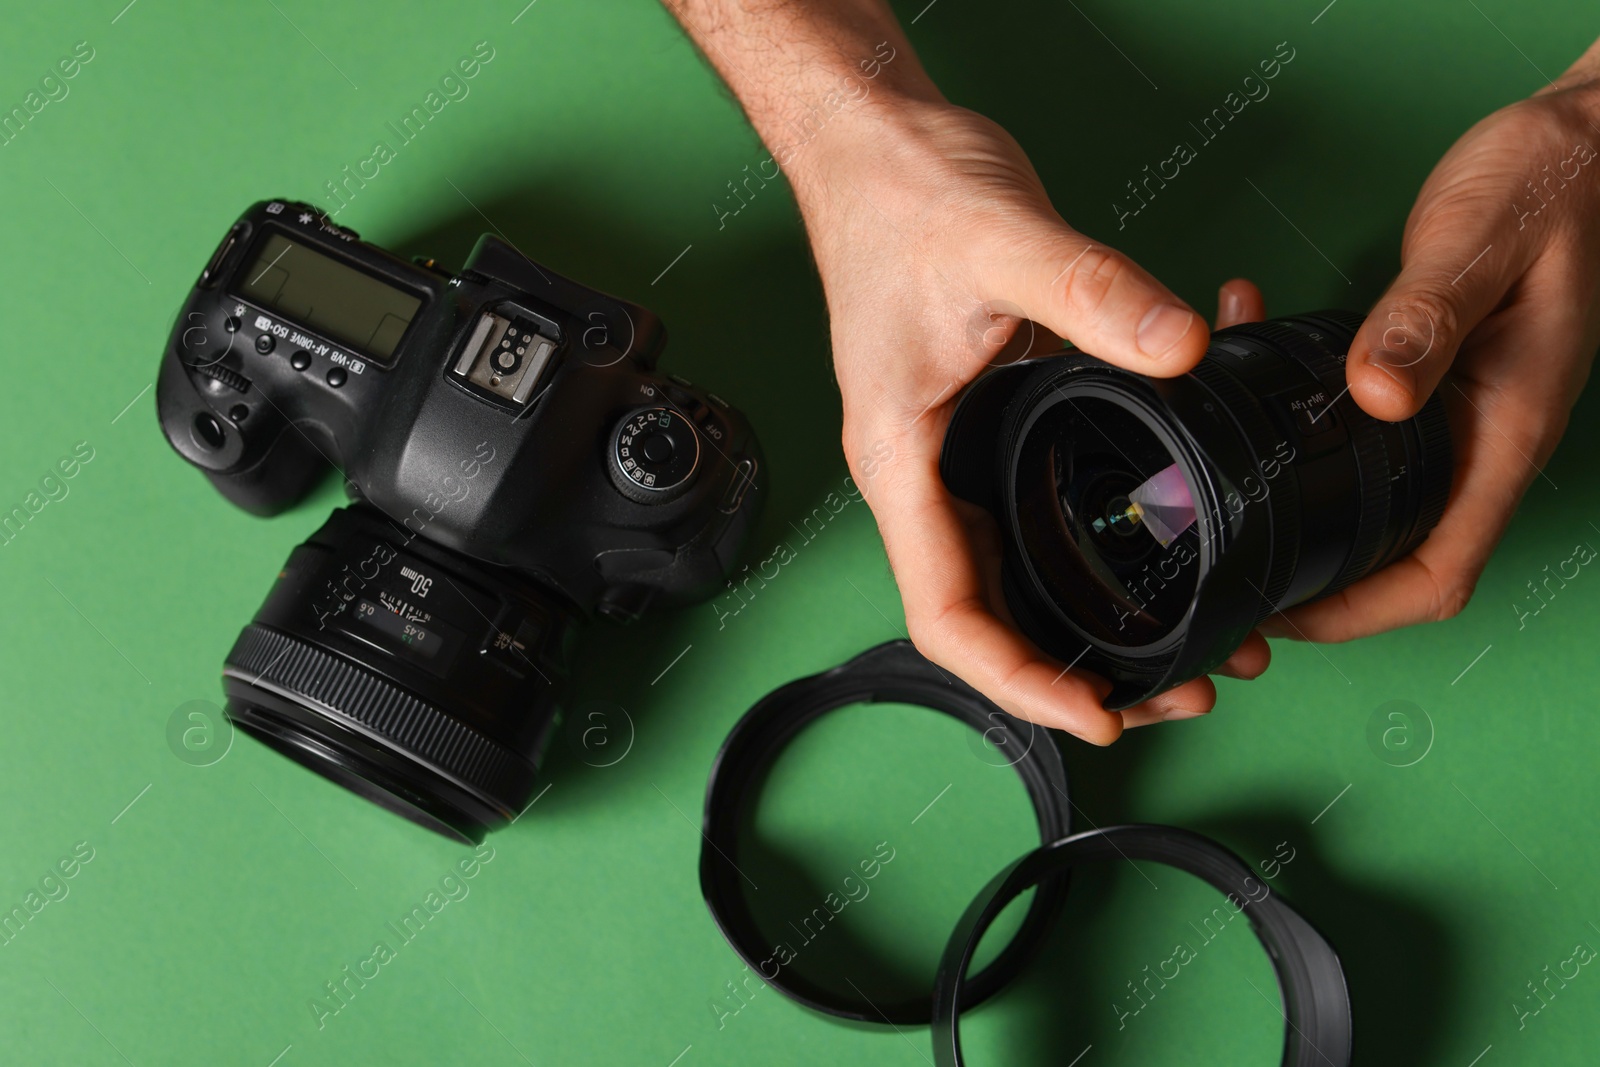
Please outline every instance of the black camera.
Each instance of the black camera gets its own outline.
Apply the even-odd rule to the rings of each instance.
[[[940,470],[953,494],[983,506],[997,520],[1006,546],[1002,572],[1007,604],[1024,633],[1048,654],[1113,681],[1106,707],[1123,709],[1218,667],[1261,620],[1288,607],[1327,597],[1412,551],[1439,522],[1454,473],[1448,425],[1437,393],[1409,420],[1390,424],[1370,417],[1348,396],[1344,358],[1363,317],[1349,312],[1327,311],[1232,327],[1215,333],[1205,358],[1188,374],[1169,379],[1148,379],[1074,351],[1001,367],[980,378],[961,399],[945,438]]]
[[[578,623],[593,615],[631,621],[649,606],[702,600],[724,584],[760,503],[760,449],[745,418],[715,395],[654,371],[666,334],[653,313],[559,277],[493,236],[483,235],[458,276],[423,261],[409,264],[299,202],[254,204],[227,232],[182,308],[163,357],[157,391],[160,421],[170,444],[232,502],[257,515],[273,515],[302,498],[330,465],[343,472],[351,501],[291,554],[262,607],[228,654],[223,671],[229,717],[241,729],[333,780],[432,829],[475,842],[522,811],[559,718],[557,701]]]

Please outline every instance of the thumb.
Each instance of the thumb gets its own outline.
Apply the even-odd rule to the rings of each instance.
[[[1019,303],[1024,317],[1039,323],[1094,356],[1135,372],[1165,377],[1187,372],[1204,355],[1210,335],[1204,319],[1126,256],[1055,221],[1043,237],[1023,246],[1021,255],[1014,239],[1001,244],[985,261],[993,268],[984,282],[986,299]]]
[[[1353,341],[1345,366],[1351,396],[1369,414],[1385,421],[1398,421],[1415,415],[1450,367],[1465,337],[1495,308],[1521,269],[1519,248],[1512,240],[1497,240],[1494,229],[1454,216],[1436,221],[1408,236],[1399,274],[1371,312]]]

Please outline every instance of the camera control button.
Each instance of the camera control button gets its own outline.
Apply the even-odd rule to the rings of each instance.
[[[483,661],[493,663],[517,677],[525,677],[530,670],[539,671],[536,659],[540,656],[548,630],[548,621],[538,616],[524,617],[508,611],[503,613],[485,636],[479,648]]]
[[[222,423],[210,411],[203,411],[195,416],[192,426],[192,436],[196,444],[206,451],[219,451],[227,442],[227,435]]]
[[[312,359],[311,354],[303,350],[297,350],[290,356],[290,363],[293,368],[298,371],[304,371],[311,365]]]
[[[258,335],[254,343],[254,347],[259,354],[266,355],[271,353],[275,347],[275,338],[270,334],[263,333]]]
[[[641,441],[640,449],[645,460],[654,464],[663,464],[671,460],[675,451],[675,447],[672,438],[661,432],[652,432]]]
[[[1340,423],[1339,415],[1331,402],[1316,403],[1314,400],[1292,410],[1296,424],[1302,435],[1308,438],[1329,432],[1338,427]]]
[[[747,457],[737,462],[734,467],[734,475],[718,509],[725,514],[732,514],[739,509],[748,491],[753,487],[757,466],[754,459]]]
[[[325,379],[329,386],[336,388],[340,387],[347,381],[347,372],[341,367],[333,367],[326,374]]]
[[[225,332],[230,333],[235,333],[241,328],[241,320],[236,316],[229,315],[225,318],[223,324]]]
[[[697,472],[700,450],[699,435],[691,421],[673,408],[651,407],[637,410],[623,420],[613,435],[610,468],[613,482],[622,494],[637,503],[656,504],[674,499],[687,489]]]

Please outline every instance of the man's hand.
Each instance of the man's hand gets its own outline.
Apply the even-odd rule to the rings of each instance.
[[[1185,373],[1203,356],[1210,330],[1202,318],[1128,258],[1070,228],[1051,206],[1036,174],[1016,142],[993,122],[946,103],[925,73],[882,0],[813,0],[800,6],[773,0],[666,0],[671,9],[733,89],[795,190],[821,274],[830,313],[836,371],[843,398],[845,456],[878,521],[903,599],[910,636],[924,655],[973,684],[1010,713],[1105,745],[1127,726],[1204,714],[1215,702],[1211,680],[1199,678],[1118,715],[1101,707],[1110,683],[1047,657],[1011,625],[998,586],[998,545],[987,517],[949,495],[939,476],[937,457],[958,393],[1004,352],[1054,345],[1050,332],[1124,368],[1161,377]],[[1266,641],[1254,634],[1223,671],[1251,678],[1267,667]],[[1260,312],[1236,306],[1227,324]]]
[[[972,683],[1011,713],[1103,744],[1115,739],[1124,727],[1210,711],[1216,695],[1210,680],[1200,678],[1119,715],[1100,707],[1110,683],[1047,657],[1011,625],[998,584],[999,547],[986,515],[951,497],[939,478],[938,455],[957,395],[1007,349],[1054,347],[1055,337],[1034,337],[1044,328],[1109,361],[1141,373],[1168,377],[1188,371],[1204,353],[1210,330],[1203,319],[1124,255],[1073,230],[1055,213],[1022,150],[1000,127],[970,112],[933,101],[867,117],[828,146],[828,159],[816,162],[800,197],[830,308],[835,364],[844,403],[844,444],[847,460],[876,517],[900,588],[911,638],[926,656]],[[1256,636],[1228,663],[1227,673],[1253,677],[1267,667],[1266,643]]]
[[[1446,154],[1427,180],[1406,225],[1400,274],[1365,323],[1346,362],[1350,392],[1363,409],[1384,420],[1413,416],[1433,391],[1440,388],[1451,419],[1457,467],[1451,497],[1439,526],[1415,553],[1329,599],[1292,610],[1262,626],[1271,635],[1337,642],[1406,625],[1449,618],[1462,609],[1525,491],[1542,470],[1562,435],[1600,341],[1600,47],[1596,45],[1556,84],[1479,122]]]

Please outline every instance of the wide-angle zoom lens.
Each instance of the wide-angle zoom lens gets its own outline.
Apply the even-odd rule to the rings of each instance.
[[[556,689],[565,679],[576,614],[513,573],[450,553],[416,536],[411,524],[394,522],[367,506],[342,508],[290,556],[262,607],[229,652],[223,671],[228,715],[241,729],[337,783],[433,830],[476,843],[489,830],[514,818],[528,802],[544,749],[556,725]]]
[[[951,491],[990,510],[1006,539],[1004,578],[1008,605],[1025,633],[1049,654],[1113,680],[1108,708],[1127,707],[1217,667],[1262,619],[1275,612],[1330,595],[1415,549],[1438,521],[1448,498],[1453,468],[1445,411],[1435,395],[1412,420],[1384,423],[1362,412],[1345,387],[1344,357],[1362,316],[1332,310],[1240,326],[1215,333],[1206,358],[1189,374],[1171,379],[1147,379],[1074,352],[1004,367],[981,378],[962,399],[946,437],[941,469]]]

